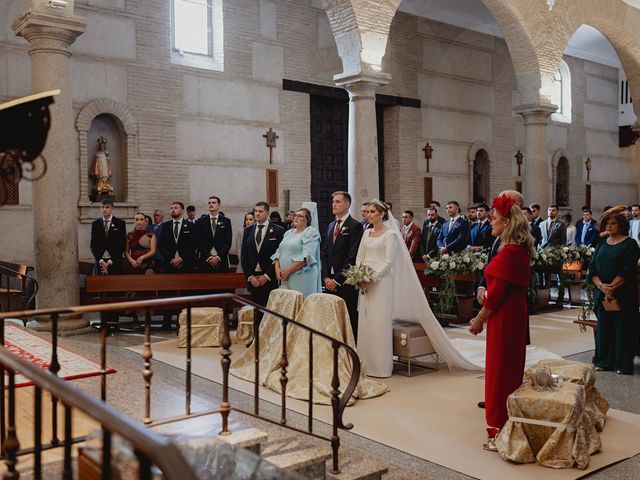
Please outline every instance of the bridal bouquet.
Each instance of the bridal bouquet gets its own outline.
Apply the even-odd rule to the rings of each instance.
[[[345,284],[352,285],[359,289],[363,294],[367,290],[361,286],[371,283],[375,280],[375,271],[370,266],[363,264],[353,265],[349,267],[344,271],[345,279]]]

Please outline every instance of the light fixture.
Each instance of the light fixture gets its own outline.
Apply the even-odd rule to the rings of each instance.
[[[549,10],[552,10],[555,5],[555,0],[547,0],[547,3],[549,7]]]

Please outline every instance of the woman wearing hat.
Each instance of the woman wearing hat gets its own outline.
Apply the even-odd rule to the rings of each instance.
[[[595,285],[595,311],[597,318],[595,361],[596,370],[615,371],[619,374],[633,374],[633,359],[637,349],[639,333],[637,264],[640,253],[637,242],[628,237],[629,222],[624,214],[626,206],[618,206],[609,209],[602,216],[600,222],[600,230],[607,233],[606,239],[599,243],[589,266],[587,280]]]

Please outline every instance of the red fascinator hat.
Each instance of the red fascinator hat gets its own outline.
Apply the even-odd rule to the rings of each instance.
[[[502,217],[507,218],[509,217],[509,213],[511,206],[517,204],[516,200],[504,194],[503,194],[493,199],[492,207],[498,212],[499,212]]]

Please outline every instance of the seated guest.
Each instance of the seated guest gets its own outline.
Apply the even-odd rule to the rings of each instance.
[[[228,255],[232,242],[232,230],[231,221],[219,212],[221,202],[219,197],[215,196],[211,196],[208,200],[208,205],[209,215],[198,219],[196,223],[196,231],[198,242],[198,249],[202,263],[202,268],[204,272],[229,272],[229,264]]]
[[[580,246],[581,245],[593,246],[599,241],[599,231],[597,222],[592,217],[592,212],[589,207],[584,207],[582,213],[582,221],[577,224],[576,229],[576,245]]]
[[[576,246],[576,227],[571,224],[572,220],[572,216],[570,213],[566,213],[561,217],[561,221],[562,221],[566,228],[566,246]]]
[[[477,217],[477,221],[471,226],[470,233],[469,249],[474,252],[488,251],[492,246],[495,239],[491,234],[491,229],[490,222],[488,218],[489,207],[485,204],[481,204],[476,207]]]
[[[271,257],[277,249],[284,235],[284,229],[278,225],[269,222],[269,205],[265,202],[258,202],[254,209],[255,224],[247,227],[244,231],[241,253],[242,267],[247,283],[247,287],[256,303],[266,306],[270,292],[278,287],[278,281],[276,277],[275,270]]]
[[[243,225],[242,229],[237,232],[235,238],[235,248],[236,254],[238,258],[238,264],[236,270],[237,273],[242,273],[241,253],[243,236],[244,236],[244,230],[255,223],[253,211],[245,214],[243,221]]]
[[[110,199],[102,199],[101,206],[102,217],[96,220],[92,223],[91,232],[90,249],[95,259],[94,270],[94,275],[121,274],[123,269],[123,258],[126,240],[126,226],[125,221],[113,216],[113,201]]]
[[[418,252],[420,244],[421,235],[421,231],[419,227],[413,223],[414,213],[409,210],[405,210],[402,215],[403,226],[401,230],[403,239],[412,259],[416,259],[416,261],[420,261],[418,256]]]
[[[460,216],[460,207],[457,201],[449,201],[446,206],[449,219],[442,226],[437,243],[440,250],[440,254],[453,253],[458,253],[466,248],[469,231],[469,222]]]
[[[320,234],[317,228],[311,225],[311,211],[306,208],[301,208],[294,213],[294,227],[286,232],[278,248],[271,258],[274,262],[276,278],[287,288],[301,292],[305,298],[312,293],[322,293],[320,266]]]
[[[125,270],[127,274],[155,274],[155,263],[154,259],[157,247],[157,241],[155,235],[145,229],[146,219],[144,213],[138,212],[134,218],[134,230],[128,233],[126,237],[126,241],[125,256],[127,260],[127,264]]]
[[[437,243],[437,240],[439,236],[442,224],[438,221],[437,212],[435,208],[430,207],[427,211],[427,217],[423,225],[423,227],[419,249],[419,257],[424,263],[439,255],[439,251]]]
[[[197,243],[194,225],[183,218],[184,206],[183,202],[172,202],[170,209],[170,214],[172,219],[162,224],[161,232],[159,238],[159,250],[161,255],[164,260],[163,268],[165,273],[192,273],[196,260],[196,253]]]

